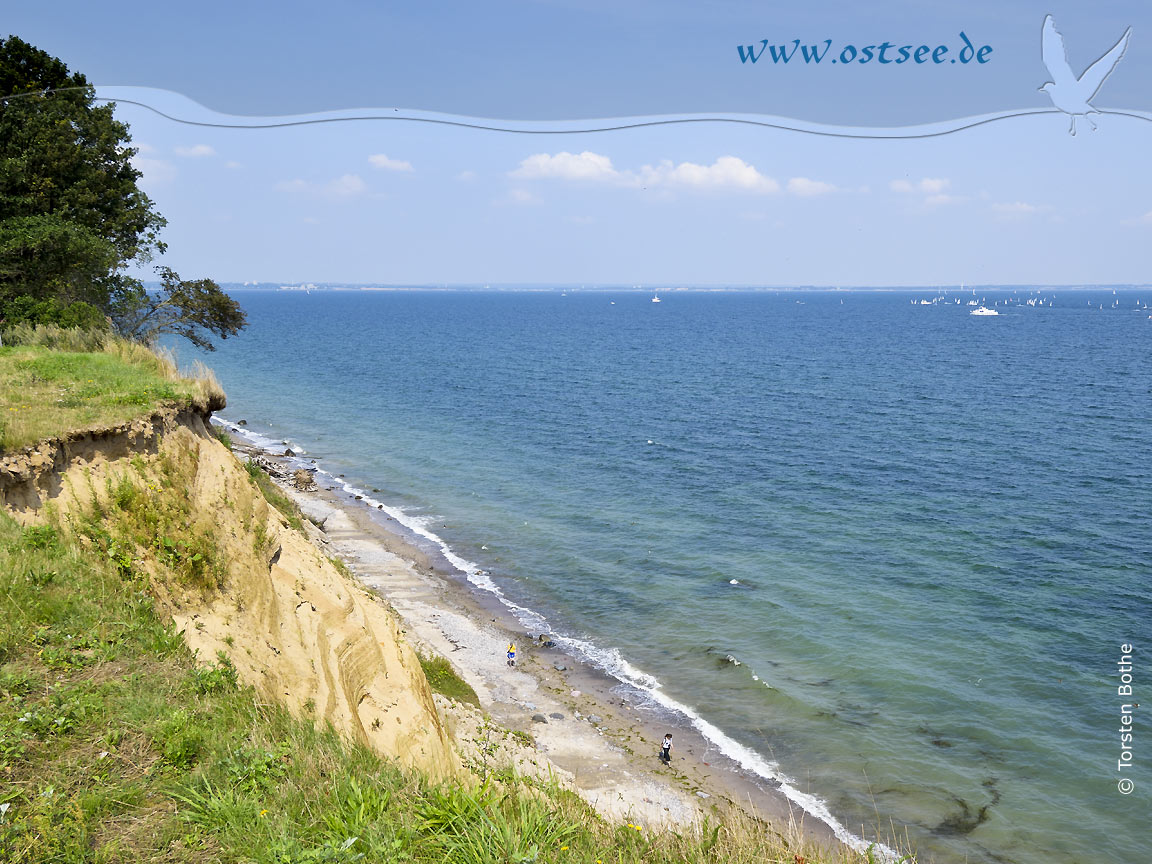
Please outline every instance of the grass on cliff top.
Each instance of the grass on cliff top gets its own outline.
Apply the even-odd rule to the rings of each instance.
[[[709,824],[702,833],[655,833],[600,819],[571,792],[502,775],[439,786],[315,725],[309,716],[297,718],[239,685],[233,665],[223,653],[198,666],[178,632],[155,610],[147,577],[130,557],[111,555],[97,537],[69,536],[48,525],[23,528],[0,512],[0,853],[2,862],[170,862],[237,861],[276,864],[395,861],[491,864],[733,862],[858,864],[870,859],[848,852],[827,855],[801,846],[748,819]]]
[[[144,346],[105,334],[42,328],[14,328],[5,332],[0,354],[0,453],[8,453],[46,438],[61,436],[79,429],[116,425],[147,414],[167,404],[194,402],[223,405],[223,394],[210,371],[201,366],[192,378],[182,378],[170,358],[157,355]]]

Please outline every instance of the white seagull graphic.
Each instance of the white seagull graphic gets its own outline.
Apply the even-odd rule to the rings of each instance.
[[[1096,125],[1088,115],[1100,112],[1089,103],[1126,52],[1131,30],[1130,26],[1112,48],[1077,77],[1070,67],[1063,38],[1056,29],[1052,15],[1047,15],[1042,26],[1042,53],[1043,61],[1054,80],[1046,83],[1038,89],[1048,94],[1055,107],[1071,116],[1070,134],[1076,135],[1076,117],[1083,117],[1095,131]]]

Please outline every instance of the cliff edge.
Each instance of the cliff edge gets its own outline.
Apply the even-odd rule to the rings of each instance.
[[[147,573],[153,596],[183,631],[187,643],[206,663],[224,652],[242,680],[262,695],[395,759],[440,779],[456,775],[461,768],[416,655],[403,638],[396,613],[350,578],[266,500],[239,460],[207,430],[207,413],[193,407],[170,407],[121,425],[51,439],[0,459],[0,505],[23,525],[51,522],[126,562],[125,570]]]

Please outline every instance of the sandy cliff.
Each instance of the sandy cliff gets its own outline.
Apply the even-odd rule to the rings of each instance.
[[[378,751],[441,778],[457,774],[460,766],[415,654],[403,638],[395,612],[345,575],[265,500],[237,458],[207,431],[203,413],[170,409],[122,426],[70,435],[0,459],[0,505],[25,525],[52,517],[65,527],[97,511],[108,532],[129,548],[136,569],[149,574],[154,594],[184,632],[187,643],[207,663],[221,650],[229,656],[243,682],[251,685],[265,698],[285,704],[295,713],[331,723],[342,735],[368,743]],[[186,537],[210,541],[210,578],[193,585],[176,570],[182,549],[168,553],[160,541],[144,542],[148,520],[167,517],[174,544]],[[133,524],[133,508],[146,514]]]

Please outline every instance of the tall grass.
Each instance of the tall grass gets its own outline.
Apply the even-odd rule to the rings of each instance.
[[[116,341],[122,341],[111,330],[89,330],[74,328],[64,328],[54,325],[35,325],[24,323],[10,326],[0,331],[0,342],[4,346],[31,346],[71,352],[90,352],[103,351],[106,345]]]
[[[186,376],[179,373],[172,353],[155,353],[144,346],[105,332],[73,330],[47,326],[17,326],[5,331],[4,347],[0,349],[0,452],[14,450],[45,438],[61,436],[78,429],[119,424],[171,404],[194,404],[205,410],[218,410],[225,405],[224,393],[211,370],[197,362]]]

